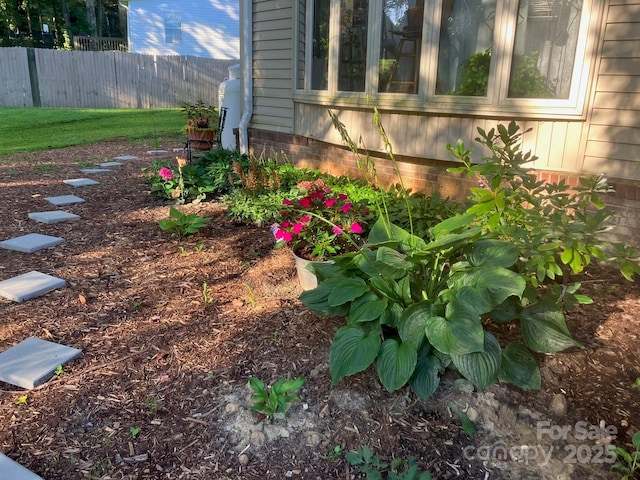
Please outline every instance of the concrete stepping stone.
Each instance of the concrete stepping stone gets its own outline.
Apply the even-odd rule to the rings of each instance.
[[[138,158],[137,156],[127,155],[120,155],[122,156],[118,156],[114,157],[114,160],[122,161],[127,161],[134,160]]]
[[[86,174],[101,174],[106,173],[113,172],[112,170],[103,168],[91,168],[89,169],[80,169],[81,173]]]
[[[59,206],[63,206],[80,203],[84,203],[86,201],[78,196],[72,195],[62,195],[64,196],[45,197],[45,199],[54,205]]]
[[[170,152],[167,150],[151,150],[146,152],[148,153],[146,154],[153,155],[162,155],[167,154]]]
[[[0,453],[0,470],[2,473],[2,478],[9,480],[43,480],[42,478],[4,455],[5,454]]]
[[[64,242],[64,239],[59,237],[44,235],[36,233],[33,233],[0,242],[0,248],[17,251],[25,253],[32,253],[42,249],[49,248],[60,244]]]
[[[113,167],[122,166],[123,164],[119,162],[114,161],[112,162],[108,162],[100,163],[99,166],[104,168]]]
[[[100,183],[96,181],[91,179],[85,178],[80,178],[78,179],[70,179],[62,181],[64,182],[64,183],[74,187],[78,187],[96,185]]]
[[[30,337],[0,354],[0,381],[28,389],[32,389],[45,382],[52,377],[58,366],[63,365],[81,355],[82,351],[78,349],[58,344],[34,337]]]
[[[65,287],[67,282],[62,279],[35,271],[32,271],[0,282],[0,296],[19,303],[42,295],[52,290]]]
[[[72,221],[79,220],[80,216],[59,210],[55,211],[37,212],[28,213],[28,217],[33,220],[43,223],[48,224],[52,224],[67,221]]]

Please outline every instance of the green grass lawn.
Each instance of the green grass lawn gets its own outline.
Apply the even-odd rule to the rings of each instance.
[[[148,110],[134,109],[79,109],[57,108],[18,108],[0,107],[0,155],[29,151],[46,150],[113,139],[124,138],[131,140],[143,140],[152,146],[162,137],[184,135],[182,129],[186,123],[179,109]]]

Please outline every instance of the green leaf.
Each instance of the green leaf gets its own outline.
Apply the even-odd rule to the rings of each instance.
[[[403,342],[411,344],[416,350],[420,347],[425,338],[425,328],[427,319],[430,315],[431,302],[423,301],[410,306],[403,312],[398,325],[398,332],[400,337]]]
[[[390,303],[387,307],[382,313],[380,319],[380,323],[389,326],[393,328],[397,328],[401,317],[403,313],[403,308],[399,304],[395,303]]]
[[[440,352],[448,354],[463,354],[484,351],[484,332],[479,315],[473,307],[454,299],[446,308],[446,318],[438,316],[432,316],[428,318],[425,328],[426,335],[430,343]]]
[[[335,385],[338,381],[344,377],[364,370],[370,366],[378,355],[381,343],[380,334],[376,329],[372,330],[368,333],[358,325],[347,325],[339,329],[334,338],[330,351],[330,356],[329,360],[332,379],[332,385]]]
[[[474,215],[465,214],[463,215],[456,215],[444,220],[436,225],[431,229],[432,236],[435,238],[439,238],[443,235],[456,232],[470,225],[473,221],[475,217]]]
[[[378,267],[377,270],[380,275],[387,279],[398,279],[406,276],[408,270],[414,269],[414,264],[406,260],[406,256],[394,249],[388,247],[382,246],[377,249],[376,258]]]
[[[467,256],[468,261],[474,266],[490,265],[508,268],[515,264],[520,256],[516,245],[492,239],[479,239],[473,243],[470,251]]]
[[[379,377],[382,383],[389,392],[393,392],[405,385],[411,376],[415,369],[417,360],[417,350],[411,345],[407,343],[400,343],[394,339],[387,339],[381,345],[377,363],[377,369]]]
[[[343,278],[339,285],[339,288],[334,288],[328,297],[328,305],[331,307],[336,307],[352,301],[361,296],[369,290],[369,288],[363,279],[356,277],[350,278]]]
[[[380,317],[386,309],[389,301],[385,298],[381,298],[373,292],[369,291],[354,301],[351,305],[347,319],[348,323],[359,322],[365,322],[374,320]]]
[[[510,342],[505,348],[502,353],[502,361],[499,376],[500,380],[510,383],[522,389],[534,389],[539,390],[541,387],[541,375],[536,360],[530,352],[524,345],[514,342]]]
[[[444,369],[439,359],[430,353],[430,347],[427,345],[420,350],[418,354],[418,358],[415,370],[409,382],[414,392],[424,400],[428,399],[436,391],[439,384],[440,375]]]
[[[632,437],[632,443],[636,451],[640,451],[640,431],[637,431]]]
[[[251,389],[256,392],[260,394],[265,394],[266,392],[265,385],[262,381],[255,377],[250,377],[249,380],[249,384]]]
[[[289,380],[281,379],[274,384],[272,388],[276,393],[283,394],[291,392],[295,392],[299,390],[306,381],[306,377],[299,377],[295,379]]]
[[[520,323],[524,340],[527,346],[532,350],[536,352],[547,353],[560,351],[575,346],[582,346],[580,343],[573,339],[566,325],[564,315],[560,307],[553,305],[549,305],[542,303],[538,303],[527,307],[521,312],[521,319]]]
[[[470,286],[478,291],[474,294],[470,292],[465,292],[469,299],[477,298],[478,304],[474,306],[480,314],[484,314],[500,305],[510,296],[521,297],[526,287],[526,281],[522,275],[501,266],[491,266],[487,265],[459,275],[456,275],[452,283],[456,286]]]
[[[484,351],[460,355],[456,354],[451,354],[451,360],[461,374],[470,381],[477,387],[482,390],[494,383],[497,378],[501,360],[501,352],[499,343],[495,337],[489,332],[484,332]]]
[[[420,250],[424,248],[425,243],[423,239],[417,236],[411,234],[405,230],[393,224],[386,226],[385,221],[381,216],[373,226],[370,231],[367,240],[368,245],[375,245],[386,244],[390,247],[389,242],[403,245],[406,248],[416,249]]]
[[[316,313],[326,316],[335,315],[346,315],[349,309],[349,305],[344,305],[338,308],[331,307],[328,302],[329,297],[334,290],[335,289],[339,289],[344,278],[340,276],[341,277],[333,277],[319,283],[318,287],[314,289],[305,291],[300,295],[299,300],[306,306]]]

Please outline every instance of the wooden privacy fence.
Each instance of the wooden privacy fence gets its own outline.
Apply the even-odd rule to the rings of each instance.
[[[18,47],[0,48],[0,106],[94,108],[170,108],[179,107],[181,103],[200,100],[218,106],[218,88],[228,75],[228,67],[239,62],[235,60],[220,60],[189,56],[168,56],[146,55],[117,51],[67,51]]]

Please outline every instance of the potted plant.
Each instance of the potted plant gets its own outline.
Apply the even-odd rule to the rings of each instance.
[[[297,186],[299,194],[296,198],[284,200],[281,215],[281,222],[273,225],[272,230],[279,246],[291,244],[303,290],[315,288],[316,278],[307,267],[310,262],[328,261],[331,257],[344,253],[357,251],[364,240],[372,214],[363,202],[356,203],[350,202],[347,195],[334,192],[320,179],[313,181],[301,181]]]
[[[186,130],[188,135],[190,145],[193,149],[200,150],[210,150],[213,145],[215,137],[218,131],[219,113],[217,109],[211,105],[205,104],[201,99],[193,103],[186,102],[182,104],[182,113],[186,116],[187,122]]]

